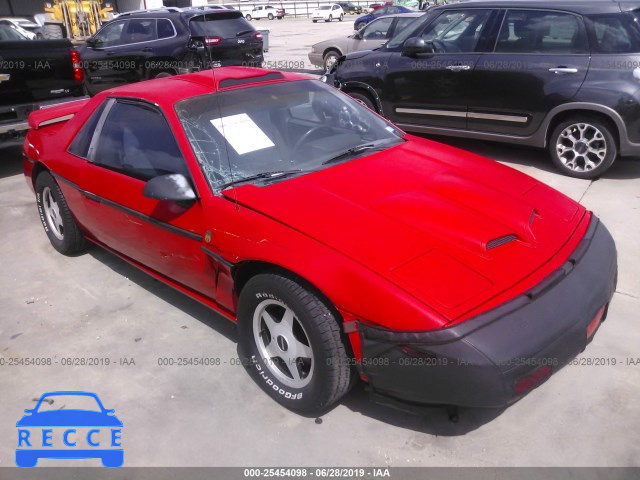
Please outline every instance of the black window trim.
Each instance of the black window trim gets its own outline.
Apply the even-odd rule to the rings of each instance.
[[[556,56],[563,55],[591,55],[591,40],[583,16],[577,13],[565,10],[545,8],[523,7],[511,7],[507,8],[502,8],[503,15],[500,27],[497,32],[492,51],[485,52],[489,54],[506,55],[514,55],[514,52],[497,52],[496,49],[503,26],[508,16],[509,11],[523,11],[544,12],[565,14],[574,16],[577,20],[579,28],[582,28],[582,32],[586,43],[586,51],[582,53],[578,53],[570,52],[566,53],[540,52],[537,53],[533,52],[528,53],[524,52],[518,52],[517,55],[552,55]]]

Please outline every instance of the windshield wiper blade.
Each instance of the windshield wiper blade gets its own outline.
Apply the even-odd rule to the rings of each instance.
[[[237,179],[226,183],[221,185],[220,188],[222,190],[230,186],[235,185],[240,183],[249,182],[253,180],[264,179],[269,180],[274,179],[278,179],[287,176],[299,173],[303,171],[302,169],[295,169],[293,170],[285,170],[279,171],[263,172],[253,175]]]
[[[239,37],[248,33],[250,33],[254,31],[255,30],[245,30],[238,32],[236,35],[236,37]]]
[[[354,147],[352,147],[326,160],[322,163],[323,165],[335,162],[347,156],[356,154],[366,150],[368,150],[376,147],[376,144],[365,144]]]

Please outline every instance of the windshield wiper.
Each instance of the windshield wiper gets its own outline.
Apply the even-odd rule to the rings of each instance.
[[[268,172],[263,172],[253,175],[241,178],[225,183],[220,186],[220,190],[226,189],[230,186],[237,184],[259,179],[265,179],[269,180],[274,179],[279,179],[291,175],[299,173],[303,171],[302,169],[295,169],[293,170],[274,171]]]
[[[372,144],[365,144],[354,147],[352,147],[322,162],[323,165],[327,164],[332,163],[341,159],[344,157],[357,154],[363,151],[371,149],[376,147],[378,145]]]
[[[255,30],[243,30],[245,31],[241,31],[236,34],[236,37],[239,37],[248,33],[250,33],[254,31]]]

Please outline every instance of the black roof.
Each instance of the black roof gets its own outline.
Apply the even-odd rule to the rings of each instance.
[[[232,17],[242,17],[241,11],[228,9],[214,9],[192,8],[184,8],[180,9],[176,8],[159,8],[157,9],[151,9],[143,11],[138,11],[126,12],[117,16],[114,20],[132,18],[145,18],[149,17],[158,18],[165,18],[170,19],[179,16],[184,18],[187,20],[197,16],[208,15],[222,15],[226,14]]]
[[[640,0],[560,0],[556,1],[542,0],[467,0],[463,1],[435,7],[434,9],[467,7],[504,8],[528,8],[543,9],[567,11],[582,14],[609,13],[618,13],[622,11],[627,11],[640,9]]]

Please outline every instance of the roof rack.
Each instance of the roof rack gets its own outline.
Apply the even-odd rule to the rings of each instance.
[[[116,17],[119,18],[125,16],[136,14],[144,13],[163,12],[182,12],[183,10],[177,7],[161,7],[159,8],[145,9],[129,11],[120,14]]]

